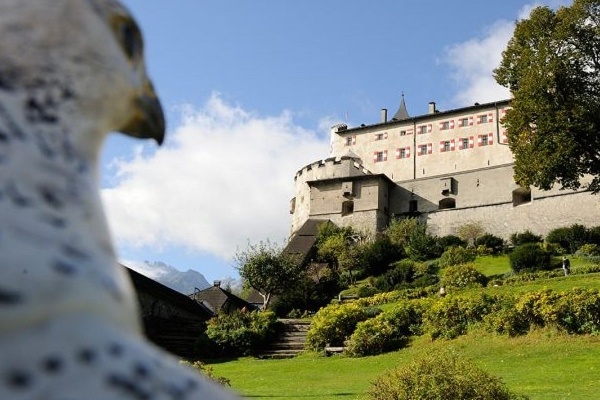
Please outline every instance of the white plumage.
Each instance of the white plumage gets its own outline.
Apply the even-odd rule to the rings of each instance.
[[[145,71],[141,35],[133,19],[121,5],[111,0],[1,0],[0,12],[0,399],[32,399],[57,400],[82,399],[234,399],[232,395],[191,371],[179,366],[177,361],[145,341],[142,336],[135,295],[125,273],[116,261],[98,192],[98,159],[101,146],[108,131],[119,131],[132,136],[162,140],[165,127],[161,108]]]

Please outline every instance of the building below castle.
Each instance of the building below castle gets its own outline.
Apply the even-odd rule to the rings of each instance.
[[[381,231],[387,227],[391,218],[418,217],[427,223],[429,233],[440,236],[455,234],[460,226],[469,223],[480,223],[487,232],[507,239],[513,233],[528,230],[544,236],[552,229],[577,223],[587,226],[600,226],[600,204],[597,197],[584,189],[576,191],[554,188],[548,191],[521,187],[513,179],[513,156],[508,145],[506,131],[501,122],[511,102],[506,100],[445,111],[437,111],[435,103],[430,103],[428,114],[410,118],[403,96],[398,111],[389,120],[387,110],[382,109],[380,122],[351,128],[343,123],[332,127],[332,153],[330,158],[312,163],[299,170],[295,176],[295,197],[291,200],[292,228],[292,240],[309,221],[330,220],[340,226],[350,226],[367,234]]]

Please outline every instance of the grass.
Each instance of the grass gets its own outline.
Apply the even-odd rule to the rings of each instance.
[[[282,360],[262,360],[247,358],[212,365],[216,374],[230,378],[233,389],[247,398],[260,399],[305,399],[309,398],[329,400],[340,399],[368,399],[367,392],[372,381],[386,371],[404,364],[428,351],[443,347],[450,347],[460,354],[474,361],[481,367],[492,374],[502,378],[509,388],[517,392],[530,396],[531,400],[586,399],[596,398],[600,390],[600,362],[600,338],[591,336],[569,336],[549,331],[538,331],[523,337],[510,338],[479,332],[448,341],[431,342],[425,337],[416,338],[410,347],[400,351],[377,356],[358,358],[349,358],[341,356],[323,357],[313,354],[304,355],[294,359]]]
[[[317,354],[308,353],[293,359],[277,360],[263,360],[247,358],[209,363],[217,375],[230,379],[233,390],[250,399],[368,399],[368,392],[371,382],[388,370],[405,364],[429,351],[444,347],[450,347],[463,356],[472,360],[489,373],[501,378],[512,391],[529,396],[531,400],[586,399],[597,398],[600,388],[600,336],[572,336],[549,330],[539,330],[522,337],[510,338],[493,334],[477,329],[454,340],[439,340],[432,342],[428,336],[416,337],[406,349],[378,356],[358,358],[350,358],[343,356],[324,357]],[[600,288],[600,273],[569,276],[482,289],[486,291],[504,293],[520,293],[547,288],[560,291],[575,287]],[[501,275],[511,270],[506,256],[487,256],[478,258],[476,263],[479,270],[488,276]],[[584,264],[578,260],[572,259],[573,270]]]

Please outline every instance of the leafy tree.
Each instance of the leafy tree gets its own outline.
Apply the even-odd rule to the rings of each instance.
[[[271,300],[273,295],[278,295],[283,293],[296,282],[300,280],[306,273],[297,256],[293,254],[283,252],[282,249],[268,241],[264,242],[262,241],[255,245],[249,244],[247,249],[236,253],[234,260],[241,277],[244,283],[258,291],[264,300],[263,305],[263,309],[267,309]]]
[[[510,146],[515,158],[515,180],[524,187],[535,186],[548,190],[557,182],[564,188],[577,189],[584,184],[584,176],[589,174],[593,178],[588,187],[595,192],[600,191],[600,157],[597,150],[600,146],[600,45],[600,3],[596,0],[574,0],[571,7],[561,7],[556,12],[547,7],[537,7],[531,13],[529,18],[518,22],[513,36],[504,52],[500,66],[494,72],[496,81],[511,90],[513,98],[511,102],[512,109],[508,110],[504,121]]]
[[[442,253],[443,250],[436,239],[436,238],[427,233],[427,226],[423,223],[419,223],[416,227],[410,234],[407,239],[404,248],[406,253],[412,261],[423,261],[433,259],[439,257]]]
[[[362,262],[362,254],[359,250],[358,243],[353,240],[353,236],[348,234],[346,230],[341,230],[337,233],[333,234],[322,240],[318,246],[318,250],[317,254],[320,260],[329,263],[332,270],[337,274],[340,280],[344,274],[349,278],[350,284],[354,284],[358,272],[361,268]]]
[[[457,231],[457,235],[470,246],[474,246],[476,241],[479,236],[483,235],[485,231],[481,223],[477,222],[469,223],[463,225],[459,227]]]
[[[410,235],[419,225],[419,220],[415,218],[409,218],[405,219],[392,219],[389,226],[386,230],[385,233],[389,238],[392,244],[396,245],[401,249],[403,249]]]

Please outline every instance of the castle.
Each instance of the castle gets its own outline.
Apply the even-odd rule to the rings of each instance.
[[[344,123],[332,127],[332,148],[331,157],[303,167],[295,175],[295,197],[291,200],[290,209],[292,216],[291,240],[300,235],[315,235],[315,221],[329,220],[340,226],[351,226],[361,232],[374,233],[386,229],[391,218],[417,217],[426,222],[430,233],[439,236],[455,234],[460,226],[469,223],[480,223],[486,232],[508,239],[510,234],[527,230],[544,235],[554,228],[576,224],[591,226],[600,225],[600,204],[597,197],[584,189],[576,191],[562,190],[556,187],[548,191],[522,187],[515,183],[513,176],[513,158],[502,122],[503,117],[510,104],[509,99],[445,111],[437,111],[435,102],[430,103],[428,113],[414,117],[409,116],[403,96],[398,111],[389,120],[387,110],[382,108],[380,122],[351,128]]]

